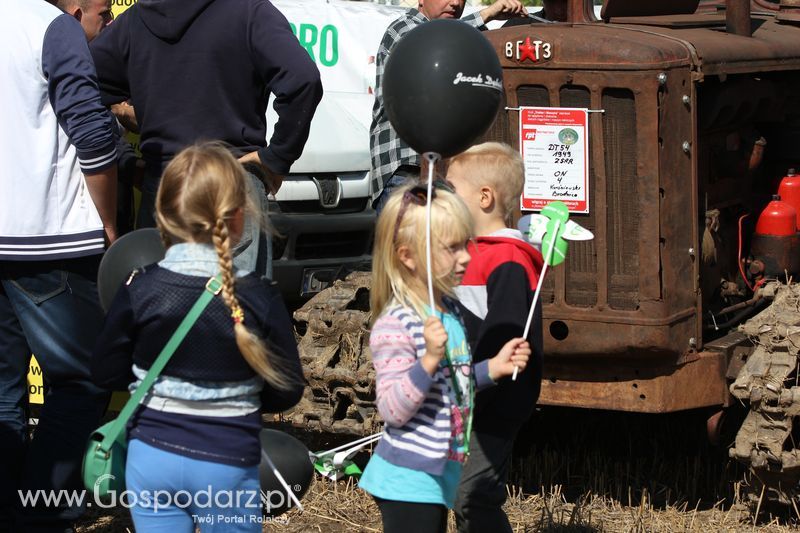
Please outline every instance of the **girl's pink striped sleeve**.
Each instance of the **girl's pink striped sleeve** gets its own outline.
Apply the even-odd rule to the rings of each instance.
[[[403,426],[412,418],[423,403],[426,395],[433,382],[433,378],[425,371],[417,358],[416,346],[410,334],[399,319],[390,315],[384,315],[377,320],[372,329],[370,336],[370,346],[373,362],[376,372],[376,402],[379,412],[388,425],[398,427]]]

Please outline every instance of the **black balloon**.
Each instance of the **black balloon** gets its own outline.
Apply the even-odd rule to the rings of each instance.
[[[108,309],[121,284],[127,280],[134,269],[160,261],[165,256],[165,250],[158,231],[152,227],[133,231],[121,237],[113,243],[106,252],[100,263],[98,274],[98,291],[101,304],[104,310]]]
[[[262,494],[263,514],[269,517],[275,517],[289,510],[295,506],[263,455],[267,455],[286,483],[296,498],[300,500],[310,486],[314,471],[310,458],[308,448],[299,440],[283,432],[270,429],[262,429],[260,436],[262,451],[262,458],[259,468],[259,475]]]
[[[444,158],[457,154],[467,148],[491,126],[500,107],[503,95],[502,70],[497,56],[492,46],[478,30],[462,22],[451,20],[434,20],[418,26],[403,37],[391,52],[385,67],[382,85],[386,113],[397,134],[418,153],[433,152]]]

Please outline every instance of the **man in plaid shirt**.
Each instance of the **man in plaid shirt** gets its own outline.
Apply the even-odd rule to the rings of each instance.
[[[375,99],[370,134],[370,145],[372,165],[371,179],[373,204],[378,214],[392,191],[410,179],[418,176],[420,169],[420,156],[399,137],[390,123],[384,109],[382,83],[383,72],[389,55],[394,47],[404,35],[422,23],[436,19],[457,19],[481,30],[485,29],[484,24],[492,20],[503,20],[520,16],[526,16],[527,12],[519,0],[497,0],[488,7],[461,18],[466,0],[419,0],[418,9],[409,9],[406,13],[390,24],[382,38],[376,58],[376,74]]]

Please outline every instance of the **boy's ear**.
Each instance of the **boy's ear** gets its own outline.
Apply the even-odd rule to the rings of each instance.
[[[408,246],[402,245],[397,248],[397,254],[400,261],[412,273],[416,271],[416,262],[412,253]]]
[[[496,197],[495,192],[492,188],[487,186],[484,186],[479,189],[479,204],[482,210],[491,210],[495,202]]]

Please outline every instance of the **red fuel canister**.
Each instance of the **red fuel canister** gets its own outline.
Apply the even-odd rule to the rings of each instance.
[[[796,228],[800,230],[800,176],[795,175],[795,169],[793,168],[788,170],[787,174],[780,183],[778,193],[782,200],[794,207],[797,212]]]
[[[781,200],[780,195],[775,195],[772,200],[761,213],[757,221],[755,233],[752,238],[750,251],[754,259],[759,260],[764,264],[764,274],[769,277],[779,277],[788,274],[794,275],[800,273],[800,235],[797,231],[797,210],[788,203]]]
[[[765,208],[759,216],[756,227],[756,234],[762,235],[781,236],[793,236],[797,231],[797,210],[790,204],[781,200],[781,195],[773,195],[773,199]]]

